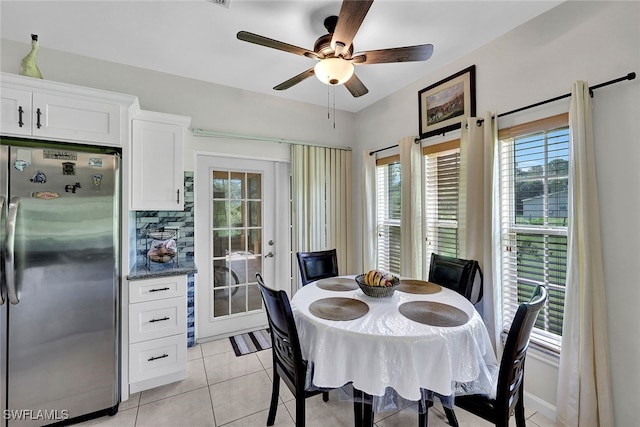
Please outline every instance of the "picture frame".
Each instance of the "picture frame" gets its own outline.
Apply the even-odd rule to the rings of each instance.
[[[444,134],[449,131],[461,128],[463,122],[466,118],[475,116],[476,112],[475,85],[475,64],[469,67],[419,91],[418,95],[419,101],[419,135],[421,139],[440,134]]]

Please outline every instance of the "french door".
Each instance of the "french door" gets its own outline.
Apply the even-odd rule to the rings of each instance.
[[[198,155],[196,162],[196,193],[195,244],[198,270],[196,299],[197,337],[200,341],[210,338],[225,336],[266,326],[267,321],[255,273],[260,273],[267,284],[275,284],[275,196],[275,162],[249,159],[203,155]]]

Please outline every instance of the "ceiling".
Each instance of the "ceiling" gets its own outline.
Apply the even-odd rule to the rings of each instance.
[[[0,1],[1,20],[1,38],[29,43],[31,33],[38,34],[41,49],[52,49],[153,70],[313,104],[327,106],[329,87],[312,77],[285,91],[274,91],[273,87],[313,66],[316,60],[236,40],[237,31],[244,30],[311,50],[316,39],[327,32],[322,23],[327,16],[339,14],[341,1],[227,0],[227,7],[216,4],[218,0],[64,1]],[[562,1],[429,1],[375,0],[354,39],[354,52],[430,43],[434,45],[434,53],[427,62],[356,65],[356,73],[370,93],[354,99],[344,87],[335,87],[335,106],[341,110],[356,112],[419,79],[559,4]]]

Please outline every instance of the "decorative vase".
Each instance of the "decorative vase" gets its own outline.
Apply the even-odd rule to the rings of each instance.
[[[25,56],[21,61],[20,67],[19,74],[25,76],[42,79],[42,75],[36,63],[35,58],[37,53],[39,49],[38,39],[38,35],[34,34],[31,34],[31,38],[32,40],[31,44],[32,48],[28,55]]]

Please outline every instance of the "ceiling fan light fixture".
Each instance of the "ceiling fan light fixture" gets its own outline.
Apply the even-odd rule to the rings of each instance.
[[[322,82],[329,85],[338,85],[343,84],[349,80],[354,73],[354,65],[341,58],[333,57],[320,60],[314,67],[314,72],[317,78]]]

